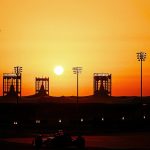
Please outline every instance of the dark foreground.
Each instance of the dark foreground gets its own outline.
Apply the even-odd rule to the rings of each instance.
[[[62,97],[60,98],[61,102],[50,97],[51,98],[35,98],[35,103],[33,98],[29,98],[33,101],[27,99],[20,101],[18,105],[16,105],[15,101],[10,103],[10,102],[6,103],[7,99],[0,103],[0,150],[32,150],[36,149],[32,147],[32,142],[34,133],[49,133],[54,130],[63,129],[69,131],[73,135],[79,131],[84,135],[86,143],[86,150],[150,150],[150,97],[143,99],[143,104],[139,103],[139,98],[111,98],[103,99],[92,97],[84,98],[80,99],[80,103],[77,105],[71,101],[73,100],[72,96],[68,99]],[[46,148],[42,148],[41,150],[46,150]],[[103,103],[102,100],[105,102],[107,103]]]

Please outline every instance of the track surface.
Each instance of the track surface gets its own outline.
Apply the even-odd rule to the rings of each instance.
[[[128,133],[130,134],[116,135],[109,135],[91,136],[84,136],[85,138],[86,144],[86,148],[98,148],[103,149],[101,148],[112,149],[150,149],[150,133]],[[0,141],[7,142],[22,144],[31,145],[32,143],[33,138],[31,137],[27,137],[25,138],[1,138]],[[75,138],[77,137],[72,137]]]

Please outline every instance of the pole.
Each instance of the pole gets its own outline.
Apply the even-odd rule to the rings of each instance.
[[[77,71],[77,105],[78,103],[78,69]]]
[[[17,100],[17,105],[18,103],[18,65],[16,68],[16,88]]]
[[[142,58],[141,60],[141,104],[142,102]]]
[[[77,131],[79,131],[80,124],[79,126],[80,122],[79,124],[79,117],[80,119],[79,114],[79,104],[78,103],[79,103],[78,90],[78,76],[79,70],[77,70],[77,107],[76,106],[77,114]]]
[[[141,101],[141,105],[142,103],[142,61],[145,61],[146,57],[146,53],[141,51],[142,52],[138,52],[137,55],[138,62],[139,60],[141,63],[141,99],[140,97]]]
[[[76,82],[77,82],[77,87],[76,88],[77,88],[77,95],[76,95],[76,114],[78,114],[76,116],[77,117],[77,130],[79,128],[79,120],[78,119],[79,119],[79,110],[78,110],[79,108],[78,108],[79,106],[78,106],[78,103],[79,103],[79,93],[78,93],[78,78],[79,78],[79,73],[81,73],[82,67],[73,67],[72,69],[73,69],[73,73],[77,75],[77,81]],[[78,130],[77,131],[78,131]]]

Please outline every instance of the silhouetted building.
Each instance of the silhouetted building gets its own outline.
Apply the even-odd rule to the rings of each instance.
[[[17,97],[17,95],[21,97],[21,74],[17,75],[13,73],[4,73],[3,76],[3,96]]]
[[[94,91],[94,95],[103,96],[111,96],[111,74],[105,73],[94,73],[93,77]]]
[[[46,78],[37,78],[36,76],[35,81],[35,94],[41,96],[49,96],[49,78],[44,77]]]

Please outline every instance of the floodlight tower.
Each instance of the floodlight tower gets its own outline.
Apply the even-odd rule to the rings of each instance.
[[[78,76],[82,71],[82,67],[73,67],[72,69],[74,74],[78,75],[77,76],[77,105],[78,103]]]
[[[142,62],[145,61],[146,57],[146,53],[141,51],[142,52],[138,52],[137,55],[138,62],[139,60],[141,63],[141,104],[142,102]]]
[[[16,78],[16,87],[17,101],[17,105],[18,103],[18,97],[19,97],[18,93],[20,92],[20,97],[21,95],[21,91],[18,91],[18,79],[20,78],[21,80],[21,76],[22,68],[23,67],[17,66],[15,68],[14,66],[14,71],[17,77]],[[22,86],[20,85],[19,85],[20,87]],[[21,85],[21,82],[20,83]]]

